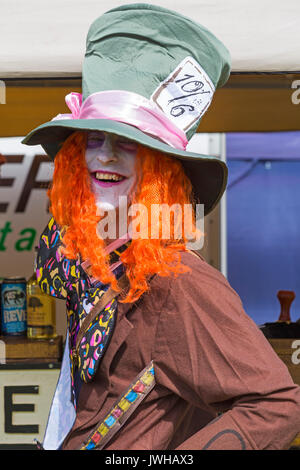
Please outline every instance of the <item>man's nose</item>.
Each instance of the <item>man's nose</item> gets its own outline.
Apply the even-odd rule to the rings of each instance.
[[[108,163],[119,160],[115,150],[115,146],[113,141],[111,138],[107,137],[104,142],[101,148],[101,152],[97,155],[97,159],[102,163]]]

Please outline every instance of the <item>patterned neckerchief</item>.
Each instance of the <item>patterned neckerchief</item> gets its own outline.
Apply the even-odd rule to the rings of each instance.
[[[79,346],[79,361],[75,367],[72,352],[81,323],[108,288],[110,286],[103,284],[89,275],[89,262],[80,259],[70,260],[64,257],[60,251],[62,237],[59,226],[52,217],[40,238],[39,247],[36,263],[37,267],[37,279],[42,290],[46,293],[58,298],[66,300],[69,341],[72,393],[73,399],[75,395],[74,388],[74,377],[76,369],[82,381],[88,382],[93,379],[112,336],[116,320],[118,303],[115,298],[103,309],[89,326]],[[124,244],[124,240],[117,240],[106,248],[109,255],[109,261],[112,271],[118,280],[124,272],[124,268],[119,256],[127,249],[132,240],[127,239]]]

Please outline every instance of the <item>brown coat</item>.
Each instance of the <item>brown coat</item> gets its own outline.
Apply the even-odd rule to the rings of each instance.
[[[117,399],[146,365],[153,359],[156,379],[155,387],[122,428],[106,446],[106,450],[213,449],[286,449],[300,430],[300,387],[294,384],[287,369],[253,321],[245,314],[240,298],[221,273],[202,260],[189,253],[183,253],[182,261],[191,268],[191,272],[172,278],[155,277],[151,283],[151,290],[135,304],[119,304],[118,318],[113,336],[94,381],[83,385],[80,392],[76,422],[64,443],[63,449],[77,449],[98,422],[104,418]]]

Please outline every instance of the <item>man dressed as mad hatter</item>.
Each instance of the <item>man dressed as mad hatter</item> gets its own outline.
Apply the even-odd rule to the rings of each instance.
[[[41,144],[55,162],[53,182],[48,194],[52,217],[40,239],[37,261],[37,275],[40,286],[48,294],[66,300],[68,331],[60,376],[52,403],[43,445],[45,449],[122,450],[145,449],[286,449],[300,430],[300,388],[293,381],[287,369],[253,321],[245,314],[240,298],[221,273],[189,249],[190,232],[197,233],[195,210],[202,203],[205,216],[216,206],[226,188],[227,166],[216,158],[188,152],[186,147],[211,102],[215,89],[224,85],[230,75],[230,56],[224,45],[204,27],[173,11],[147,4],[131,4],[112,9],[94,21],[89,30],[82,74],[82,94],[72,93],[65,98],[72,114],[62,114],[31,132],[23,142],[29,145]],[[192,207],[191,223],[183,225],[180,210],[170,218],[170,237],[163,237],[164,223],[162,217],[158,216],[154,227],[147,215],[162,205],[171,208],[174,204],[181,209]],[[132,207],[142,208],[135,231],[127,223],[133,216]]]

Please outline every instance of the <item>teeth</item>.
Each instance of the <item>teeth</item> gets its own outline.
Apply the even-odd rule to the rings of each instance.
[[[123,180],[123,177],[120,176],[115,174],[110,174],[98,172],[96,172],[96,179],[101,180],[108,180],[119,181]]]

